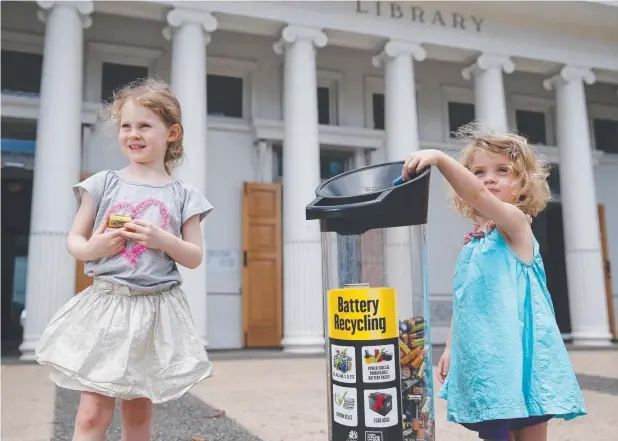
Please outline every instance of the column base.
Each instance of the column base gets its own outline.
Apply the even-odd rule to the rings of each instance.
[[[25,340],[19,347],[21,354],[18,360],[27,361],[35,361],[35,352],[38,342],[34,341],[29,341]]]
[[[307,337],[287,337],[282,340],[283,352],[294,354],[316,354],[325,353],[325,342],[323,338]]]
[[[324,324],[322,266],[321,246],[320,241],[307,239],[306,241],[297,241],[284,243],[283,247],[284,265],[284,323],[282,344],[284,352],[295,353],[319,353],[324,351]]]
[[[35,353],[41,336],[49,322],[57,311],[71,299],[75,292],[76,260],[69,255],[66,246],[66,232],[32,232],[29,238],[27,289],[25,306],[26,312],[23,335],[23,341],[19,348],[22,353],[20,360],[34,360]]]
[[[571,332],[572,344],[575,347],[609,347],[613,345],[612,340],[612,336],[609,332],[597,331],[591,331],[587,332]]]

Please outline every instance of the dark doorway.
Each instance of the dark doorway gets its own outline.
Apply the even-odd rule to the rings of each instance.
[[[21,343],[23,330],[19,320],[25,305],[28,246],[32,192],[32,171],[8,167],[2,169],[1,190],[1,208],[3,213],[1,231],[1,276],[2,322],[1,327],[2,355],[11,355],[18,354],[18,348]]]
[[[3,214],[1,224],[1,325],[2,355],[19,355],[18,348],[21,343],[23,330],[20,322],[20,318],[25,306],[28,245],[30,225],[33,173],[36,139],[37,121],[33,120],[2,117],[0,121],[2,134],[1,145],[2,172],[1,183],[1,209]]]
[[[543,259],[547,280],[547,286],[552,299],[558,326],[562,334],[570,334],[571,330],[567,277],[565,255],[563,228],[562,209],[560,202],[550,202],[546,209],[536,217],[532,225],[532,229],[539,243],[540,252]]]

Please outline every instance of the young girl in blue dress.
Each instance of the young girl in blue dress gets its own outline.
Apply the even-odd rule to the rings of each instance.
[[[532,218],[545,208],[550,198],[547,164],[534,154],[525,138],[511,134],[473,134],[469,135],[459,162],[439,150],[424,150],[411,154],[405,162],[403,178],[428,166],[437,167],[453,189],[455,205],[462,214],[474,222],[473,231],[467,235],[455,269],[452,322],[447,345],[438,365],[437,376],[444,385],[438,396],[447,399],[447,418],[477,432],[481,439],[495,441],[545,441],[547,437],[547,422],[552,418],[571,419],[586,413],[584,401],[566,349],[556,322],[538,244],[531,229]]]
[[[118,92],[110,107],[112,121],[117,127],[120,148],[129,161],[123,170],[108,170],[97,173],[72,188],[79,206],[68,239],[68,249],[72,256],[85,262],[85,273],[95,279],[92,285],[70,299],[54,316],[42,334],[36,354],[37,361],[52,368],[50,377],[60,387],[81,391],[73,437],[73,441],[103,441],[114,413],[116,399],[121,399],[122,441],[147,441],[151,439],[152,405],[179,398],[198,382],[211,376],[211,363],[195,329],[186,297],[182,289],[178,265],[195,269],[203,260],[201,222],[213,207],[196,188],[172,176],[172,168],[183,155],[183,131],[180,104],[165,83],[147,79],[129,85]],[[133,218],[123,226],[111,229],[108,220],[113,215]]]

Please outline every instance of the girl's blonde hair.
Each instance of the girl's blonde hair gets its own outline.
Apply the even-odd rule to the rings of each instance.
[[[465,141],[466,145],[461,151],[459,160],[470,171],[475,151],[482,151],[508,155],[509,161],[509,167],[519,181],[520,185],[519,191],[515,196],[515,205],[526,214],[534,217],[546,207],[551,197],[550,189],[547,180],[550,168],[549,163],[541,156],[534,153],[526,138],[512,133],[494,133],[484,132],[477,123],[471,123],[459,129],[455,136],[459,139]],[[480,217],[480,213],[464,201],[453,191],[452,196],[452,201],[455,207],[463,216],[474,220]]]
[[[177,140],[168,144],[164,159],[164,165],[167,173],[171,175],[173,168],[178,165],[184,154],[183,143],[184,127],[183,129],[180,103],[167,84],[160,80],[148,77],[136,80],[114,92],[112,101],[106,107],[110,120],[117,124],[120,124],[120,112],[125,103],[130,100],[153,111],[161,120],[168,129],[174,125],[179,125],[179,136]]]

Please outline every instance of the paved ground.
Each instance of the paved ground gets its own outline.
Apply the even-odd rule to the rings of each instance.
[[[325,360],[321,357],[290,357],[268,352],[212,353],[216,376],[198,385],[180,400],[155,407],[154,441],[191,441],[193,437],[200,437],[210,441],[326,441],[325,378]],[[9,359],[2,362],[2,441],[70,441],[78,397],[77,393],[56,388],[47,378],[47,370],[35,364],[22,364]],[[551,421],[549,441],[617,441],[618,426],[615,417],[618,406],[618,350],[592,351],[570,351],[571,357],[586,399],[589,415],[569,422]],[[467,441],[478,440],[475,434],[445,420],[446,402],[436,398],[437,441]],[[116,441],[120,439],[118,413],[107,438]],[[439,349],[434,357],[434,363],[438,359]],[[220,410],[226,411],[222,417]]]

